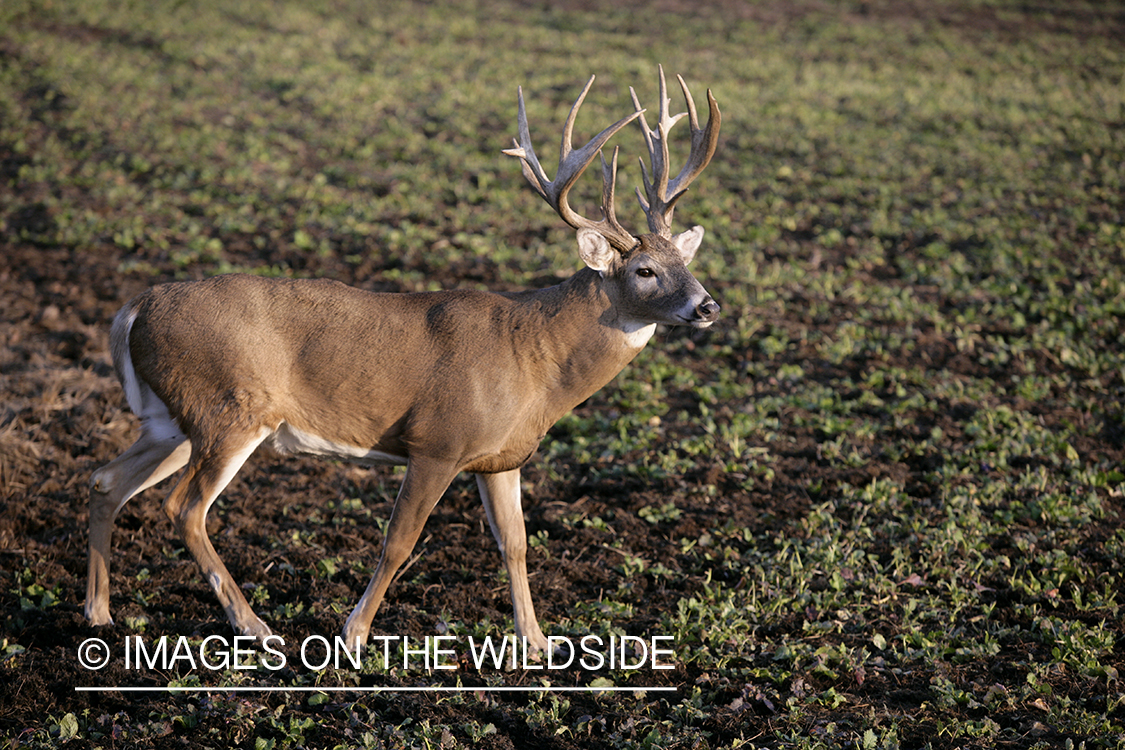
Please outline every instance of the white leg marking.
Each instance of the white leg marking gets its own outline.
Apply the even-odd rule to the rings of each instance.
[[[212,489],[210,497],[204,498],[205,513],[209,511],[211,506],[251,455],[265,439],[271,435],[272,431],[264,428],[259,434],[249,441],[236,453],[228,460],[217,477]]]

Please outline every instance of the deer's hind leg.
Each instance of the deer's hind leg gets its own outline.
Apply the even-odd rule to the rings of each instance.
[[[162,481],[183,467],[188,461],[192,445],[168,414],[167,410],[157,400],[156,407],[142,417],[141,434],[135,443],[116,459],[96,471],[91,477],[89,503],[89,547],[88,580],[85,608],[85,617],[92,625],[107,625],[113,623],[109,608],[109,563],[114,520],[121,509],[130,498]]]
[[[232,626],[237,633],[263,639],[271,634],[269,627],[255,615],[241,591],[211,544],[206,529],[206,515],[212,504],[256,448],[272,433],[264,428],[255,433],[228,432],[208,445],[194,445],[186,471],[166,499],[163,508],[222,605]]]

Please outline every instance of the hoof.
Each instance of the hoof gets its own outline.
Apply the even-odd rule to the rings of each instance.
[[[252,637],[261,642],[266,638],[273,635],[272,630],[259,617],[254,617],[252,621],[248,624],[243,626],[236,626],[235,630],[241,635]]]
[[[361,626],[354,621],[354,612],[346,622],[342,632],[342,637],[346,645],[349,650],[359,648],[361,651],[367,644],[370,631],[370,626]]]
[[[517,630],[517,637],[522,638],[526,638],[526,650],[529,658],[533,658],[538,661],[548,651],[549,647],[548,640],[540,630],[536,628],[535,632],[523,634]]]
[[[346,648],[350,651],[358,648],[361,652],[367,643],[369,633],[366,631],[362,633],[352,632],[345,628],[342,634],[342,638]]]
[[[112,626],[114,621],[107,609],[100,609],[87,606],[84,613],[85,617],[89,624],[96,627],[107,626]]]

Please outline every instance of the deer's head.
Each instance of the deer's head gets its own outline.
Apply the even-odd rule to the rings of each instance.
[[[586,265],[601,274],[623,320],[635,323],[687,324],[704,329],[718,318],[720,308],[687,268],[700,245],[705,231],[699,225],[673,236],[670,224],[676,203],[711,160],[716,148],[721,117],[715,98],[708,89],[709,118],[706,127],[700,128],[695,103],[683,78],[677,76],[687,104],[687,111],[670,117],[665,74],[660,67],[660,107],[656,130],[649,129],[635,92],[630,88],[635,112],[602,131],[579,150],[572,147],[573,122],[595,78],[590,79],[570,111],[563,130],[559,164],[555,179],[549,181],[532,147],[523,96],[519,90],[518,137],[516,147],[503,153],[520,158],[525,177],[566,223],[578,230],[579,253]],[[601,157],[603,184],[602,217],[598,222],[577,214],[567,203],[568,192],[609,139],[631,121],[639,120],[649,154],[650,167],[641,162],[645,192],[636,191],[650,231],[637,237],[617,222],[614,205],[618,148],[608,162]],[[668,134],[672,126],[686,115],[689,119],[692,146],[686,163],[674,180],[669,178]]]

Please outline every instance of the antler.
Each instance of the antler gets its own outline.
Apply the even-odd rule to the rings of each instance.
[[[515,148],[503,150],[504,154],[517,157],[521,160],[523,173],[533,187],[552,207],[567,224],[574,228],[592,228],[602,234],[612,246],[621,251],[630,250],[636,243],[636,238],[619,224],[615,216],[614,199],[618,151],[615,147],[610,163],[601,158],[603,183],[602,220],[594,221],[575,213],[566,201],[569,191],[609,138],[642,114],[640,109],[605,129],[577,151],[573,149],[572,134],[575,118],[595,78],[591,76],[569,113],[563,129],[558,170],[554,180],[549,180],[539,162],[532,147],[521,86],[518,91],[518,118],[519,138],[515,143]]]
[[[715,98],[708,88],[709,118],[705,129],[700,129],[695,104],[683,77],[677,76],[688,107],[688,112],[669,117],[669,102],[663,67],[659,70],[659,88],[660,106],[657,130],[650,130],[644,117],[640,113],[640,122],[650,156],[652,173],[652,181],[642,159],[641,164],[645,195],[637,188],[637,195],[648,220],[650,231],[667,238],[671,235],[671,222],[676,202],[686,191],[689,185],[708,165],[716,149],[721,117]],[[686,114],[689,118],[691,137],[691,149],[686,163],[675,179],[669,180],[669,155],[667,139],[670,128]],[[638,111],[642,112],[636,93],[630,88],[634,106]]]

